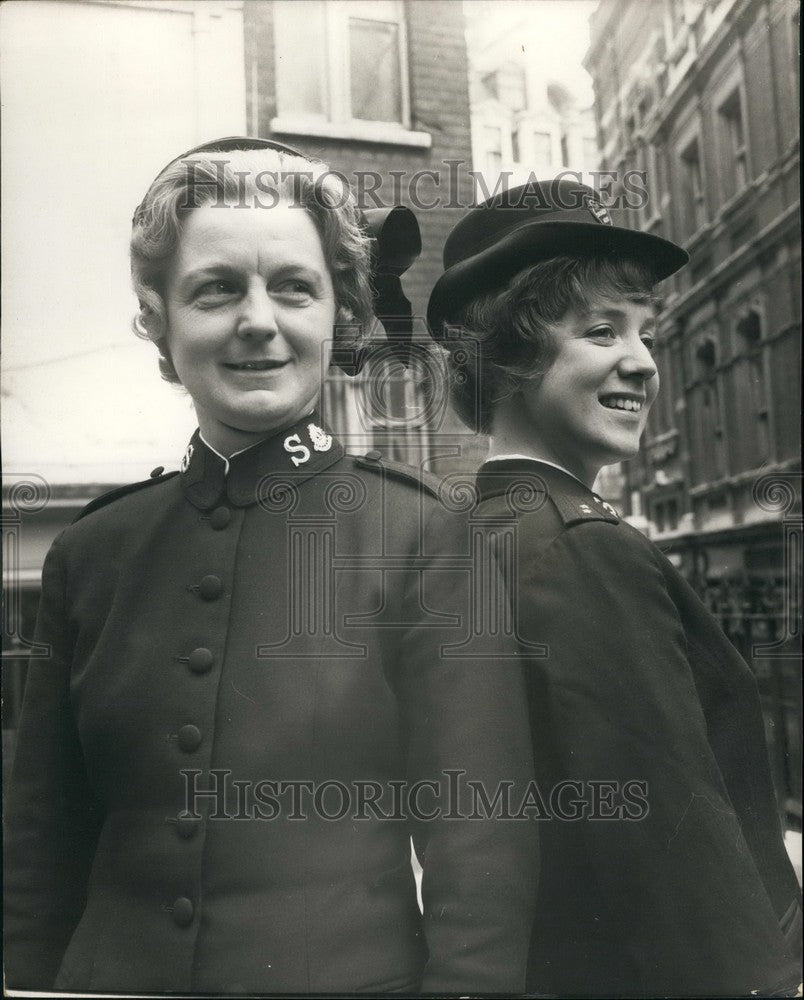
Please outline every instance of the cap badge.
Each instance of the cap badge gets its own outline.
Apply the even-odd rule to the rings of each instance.
[[[331,449],[332,443],[332,437],[324,432],[321,428],[311,422],[307,429],[315,450],[319,452],[325,452]]]
[[[599,200],[589,195],[585,195],[583,200],[585,205],[598,222],[612,227],[613,223],[607,209],[602,204]]]
[[[181,472],[186,472],[188,469],[194,452],[194,448],[192,444],[189,444],[184,455],[180,465]]]

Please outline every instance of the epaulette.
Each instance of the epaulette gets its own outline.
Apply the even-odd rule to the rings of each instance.
[[[74,523],[91,513],[123,497],[141,490],[147,487],[167,480],[178,475],[178,471],[163,473],[159,470],[154,470],[149,479],[126,485],[116,488],[103,494],[89,502],[78,514],[74,519]]]
[[[590,494],[580,486],[577,490],[567,489],[557,490],[548,488],[548,496],[557,510],[566,526],[589,521],[602,521],[617,524],[620,520],[619,516],[614,508],[595,494]]]
[[[415,468],[407,464],[386,459],[379,451],[369,451],[363,456],[354,456],[355,462],[359,467],[376,471],[414,484],[434,496],[438,498],[440,481],[435,475]]]
[[[506,495],[511,491],[513,495],[508,505],[513,512],[528,513],[529,506],[520,507],[522,495],[526,504],[532,503],[522,488],[529,485],[536,495],[546,495],[565,527],[590,521],[602,521],[618,525],[620,518],[614,507],[589,489],[569,473],[548,463],[528,458],[512,458],[508,459],[494,459],[487,463],[479,470],[477,482],[482,500]],[[538,503],[529,510],[537,510],[542,505]]]

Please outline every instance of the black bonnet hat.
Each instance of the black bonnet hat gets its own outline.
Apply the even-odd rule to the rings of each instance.
[[[371,276],[374,312],[384,328],[392,350],[403,363],[407,364],[412,336],[412,308],[402,289],[400,277],[416,260],[421,252],[421,239],[418,221],[411,210],[401,205],[388,208],[374,208],[362,212],[363,226],[371,241]],[[233,136],[213,140],[195,147],[172,159],[159,173],[148,189],[175,163],[195,154],[227,152],[238,150],[270,149],[309,160],[310,156],[291,146],[272,139],[241,136]],[[371,346],[356,356],[353,350],[339,350],[336,344],[331,361],[350,375],[355,375],[361,370]],[[136,225],[144,209],[144,201],[135,210],[132,222]]]
[[[689,258],[685,251],[671,242],[656,236],[614,225],[608,212],[593,189],[573,179],[563,178],[549,181],[534,181],[499,193],[465,214],[448,236],[443,253],[444,271],[431,293],[427,317],[431,336],[438,341],[446,337],[445,325],[458,323],[465,307],[480,294],[501,289],[523,268],[560,255],[628,257],[636,259],[648,266],[658,282],[684,266]]]

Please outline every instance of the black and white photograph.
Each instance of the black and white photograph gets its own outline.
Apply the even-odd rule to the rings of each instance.
[[[2,684],[3,994],[21,997],[418,997],[648,998],[802,997],[802,610],[800,28],[799,0],[4,0],[0,5],[0,153],[2,212]]]

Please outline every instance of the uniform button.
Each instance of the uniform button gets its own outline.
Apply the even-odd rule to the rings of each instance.
[[[365,458],[371,461],[379,461],[382,457],[382,453],[376,450],[371,450],[366,453]]]
[[[177,817],[177,832],[180,837],[187,840],[192,839],[197,833],[201,822],[200,818],[187,815],[181,815]]]
[[[174,923],[181,927],[185,927],[192,923],[194,912],[194,908],[191,900],[185,897],[179,897],[174,902],[172,911]]]
[[[223,590],[223,584],[220,578],[215,575],[209,574],[202,578],[199,585],[199,591],[201,596],[206,600],[213,600],[219,597]]]
[[[178,731],[178,740],[180,748],[186,752],[191,752],[195,750],[200,746],[202,739],[201,731],[195,725],[185,725]]]
[[[212,666],[214,661],[214,655],[210,650],[204,647],[199,647],[192,651],[188,658],[188,663],[191,670],[199,675],[208,672]]]
[[[152,478],[157,478],[161,476],[164,472],[164,466],[158,466],[151,471],[150,476]]]
[[[210,524],[214,530],[221,530],[226,528],[229,524],[231,520],[231,510],[224,505],[215,509],[210,516]]]

